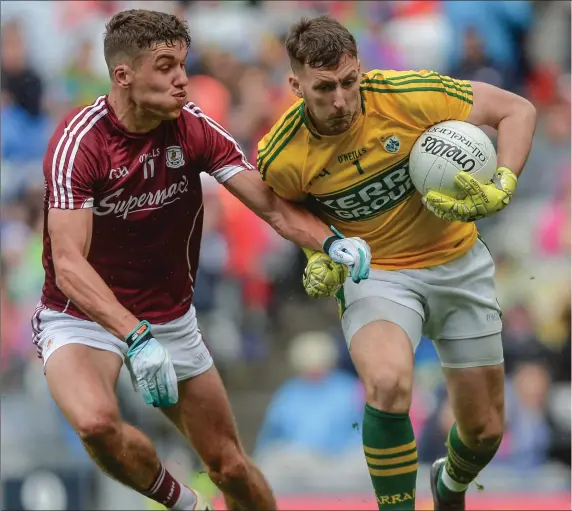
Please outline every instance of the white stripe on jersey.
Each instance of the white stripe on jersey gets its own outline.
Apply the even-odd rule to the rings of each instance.
[[[76,142],[70,157],[66,174],[66,183],[68,202],[69,208],[73,209],[74,205],[73,192],[71,181],[71,176],[76,155],[80,145],[80,143],[85,134],[91,129],[100,118],[107,114],[108,110],[104,108],[104,110],[94,117],[91,121],[82,131],[77,138]],[[64,205],[62,202],[62,206]]]
[[[63,171],[65,163],[66,155],[73,138],[82,125],[99,110],[105,105],[104,100],[105,96],[101,96],[92,104],[82,109],[71,121],[65,129],[55,149],[52,162],[52,181],[54,193],[54,207],[65,206],[66,196],[66,192],[63,181],[64,175]],[[73,204],[73,197],[70,184],[70,188],[67,192],[67,195],[72,198],[72,206]],[[71,171],[69,177],[66,181],[66,187],[71,183]],[[76,144],[78,144],[85,132],[85,129]],[[64,143],[63,154],[59,152]],[[74,125],[75,121],[80,121],[79,123]],[[73,165],[73,159],[72,160],[71,165]],[[75,153],[72,157],[75,158]]]
[[[242,161],[247,169],[255,170],[255,168],[247,159],[245,155],[236,141],[223,127],[211,118],[203,113],[198,106],[194,105],[192,102],[187,104],[184,108],[186,111],[199,118],[204,118],[211,127],[225,138],[234,144],[235,148],[242,157]],[[216,169],[212,171],[214,173],[220,169]]]

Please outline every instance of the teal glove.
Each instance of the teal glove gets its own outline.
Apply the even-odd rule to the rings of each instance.
[[[150,324],[146,321],[141,321],[137,327],[125,338],[129,348],[127,354],[131,371],[146,404],[158,407],[169,406],[178,403],[178,390],[176,374],[168,352],[152,335]]]
[[[349,272],[353,282],[357,283],[368,278],[369,274],[371,259],[371,253],[369,245],[363,239],[355,237],[346,238],[332,226],[331,228],[335,235],[326,238],[322,246],[324,252],[329,255],[334,262],[348,266],[351,272]]]

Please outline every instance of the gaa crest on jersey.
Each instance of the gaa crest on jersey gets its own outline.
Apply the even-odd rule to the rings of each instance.
[[[179,168],[185,164],[183,153],[179,146],[170,146],[166,148],[166,163],[167,167],[172,168]]]
[[[381,138],[381,142],[382,142],[385,150],[390,153],[395,153],[399,150],[400,146],[400,141],[398,137],[394,135],[390,135]]]

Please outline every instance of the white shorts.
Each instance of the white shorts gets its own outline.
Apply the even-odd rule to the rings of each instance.
[[[117,338],[95,322],[82,319],[38,305],[32,320],[32,327],[34,335],[34,343],[38,348],[38,354],[42,359],[45,366],[49,358],[56,350],[65,345],[75,343],[86,345],[98,349],[113,352],[125,360],[128,348],[126,343]],[[195,308],[191,306],[189,310],[181,317],[167,323],[151,325],[153,335],[167,350],[171,358],[178,380],[181,381],[201,374],[208,370],[213,364],[213,360],[198,327]]]
[[[386,271],[371,269],[369,279],[356,284],[348,278],[338,296],[342,313],[342,328],[349,347],[356,331],[371,322],[383,319],[398,324],[408,335],[415,350],[423,334],[433,340],[443,365],[449,367],[467,367],[498,364],[503,363],[501,310],[496,298],[494,275],[495,265],[486,246],[479,238],[471,250],[459,258],[438,266],[420,269]]]

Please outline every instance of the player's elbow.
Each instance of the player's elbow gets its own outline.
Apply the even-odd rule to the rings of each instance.
[[[529,120],[533,123],[536,124],[537,115],[537,111],[535,107],[532,102],[525,98],[519,96],[518,106],[518,110],[521,112],[522,116]]]

